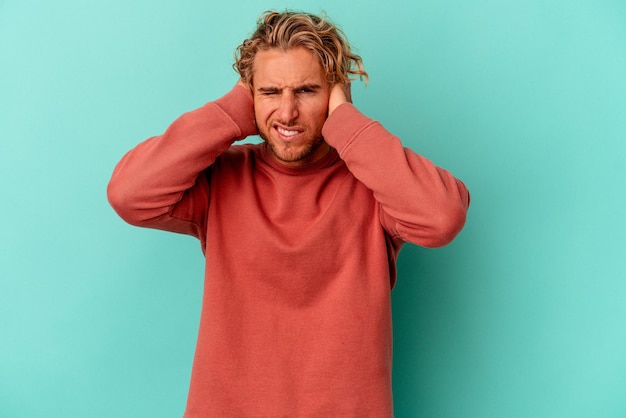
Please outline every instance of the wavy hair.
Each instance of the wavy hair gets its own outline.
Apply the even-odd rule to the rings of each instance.
[[[286,51],[292,48],[303,47],[312,52],[319,60],[328,81],[332,85],[339,83],[347,83],[357,78],[368,82],[369,78],[365,70],[360,56],[352,52],[351,47],[344,33],[324,16],[320,17],[312,14],[288,11],[281,13],[269,10],[265,12],[258,18],[256,30],[249,39],[244,40],[242,44],[237,47],[233,67],[239,74],[243,81],[251,85],[254,71],[254,61],[258,51],[276,48]]]

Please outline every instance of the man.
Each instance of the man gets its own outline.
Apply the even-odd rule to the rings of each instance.
[[[131,224],[193,235],[199,238],[207,260],[201,320],[185,417],[392,417],[391,367],[392,347],[390,292],[395,280],[395,259],[404,241],[432,248],[449,243],[463,227],[470,198],[464,184],[423,157],[407,149],[381,125],[360,113],[350,102],[349,87],[350,76],[367,77],[359,56],[352,53],[343,33],[326,20],[309,14],[267,12],[260,17],[256,32],[239,47],[235,66],[242,79],[224,96],[178,118],[164,134],[141,143],[118,163],[108,188],[109,201],[122,218]],[[233,144],[257,132],[265,140],[260,144]]]

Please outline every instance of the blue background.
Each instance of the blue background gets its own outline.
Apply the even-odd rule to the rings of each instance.
[[[462,178],[473,194],[467,227],[452,245],[433,251],[407,245],[400,255],[398,284],[394,290],[394,389],[397,417],[494,418],[626,418],[626,290],[624,197],[626,136],[626,2],[619,0],[314,1],[156,1],[0,0],[0,417],[173,417],[183,415],[201,303],[203,260],[198,242],[189,237],[127,227],[106,203],[105,188],[112,169],[123,153],[145,138],[161,133],[174,118],[224,94],[238,79],[231,67],[234,48],[252,31],[258,15],[265,9],[290,7],[318,13],[323,10],[342,27],[363,58],[372,82],[352,88],[356,106],[403,139],[404,143]]]

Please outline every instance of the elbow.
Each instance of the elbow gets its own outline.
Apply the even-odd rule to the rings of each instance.
[[[442,247],[451,243],[461,231],[465,225],[470,202],[470,196],[469,192],[463,183],[456,179],[456,193],[449,195],[447,199],[439,205],[439,209],[434,217],[433,228],[433,240],[430,247]]]
[[[465,224],[467,215],[467,208],[460,205],[455,205],[438,213],[438,215],[434,217],[434,221],[431,228],[430,242],[425,246],[433,248],[442,247],[448,245],[456,238],[463,228]]]
[[[467,212],[468,207],[463,202],[458,201],[439,206],[428,213],[421,214],[420,218],[408,223],[398,225],[398,230],[402,238],[406,241],[428,248],[436,248],[443,247],[451,243],[458,235],[465,225]]]
[[[110,181],[106,190],[108,202],[117,214],[126,222],[132,225],[140,226],[143,220],[136,199],[133,197],[137,196],[121,181],[116,181],[114,176]]]

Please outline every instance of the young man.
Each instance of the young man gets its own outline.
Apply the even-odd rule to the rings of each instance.
[[[449,243],[463,227],[470,195],[461,181],[407,148],[379,124],[360,113],[350,102],[349,76],[367,77],[359,56],[353,54],[343,34],[326,20],[309,14],[266,12],[260,19],[256,32],[238,48],[236,67],[242,80],[224,96],[178,118],[162,136],[151,138],[131,150],[117,165],[108,188],[109,201],[122,218],[131,224],[193,235],[200,239],[206,258],[205,284],[200,327],[185,417],[392,417],[391,367],[392,347],[390,292],[395,280],[395,259],[404,241],[432,248]],[[265,140],[260,144],[233,144],[257,132]]]

